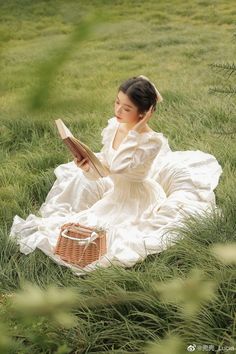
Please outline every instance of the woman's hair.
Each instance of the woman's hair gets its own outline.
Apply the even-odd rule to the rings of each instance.
[[[156,106],[157,102],[162,101],[162,98],[160,94],[153,83],[147,78],[142,75],[138,77],[134,77],[130,78],[121,84],[118,90],[126,94],[134,105],[138,107],[138,113],[143,113],[149,110],[149,109],[153,104],[153,109],[156,110]]]

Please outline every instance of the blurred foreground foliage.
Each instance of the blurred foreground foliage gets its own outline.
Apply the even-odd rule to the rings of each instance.
[[[133,343],[131,339],[135,340],[135,349],[148,354],[162,354],[167,353],[182,354],[189,345],[194,345],[198,348],[203,348],[201,344],[196,345],[196,340],[191,344],[182,331],[186,325],[192,328],[200,321],[202,314],[207,313],[213,315],[211,309],[214,308],[216,313],[220,310],[219,306],[221,294],[221,284],[229,280],[235,281],[235,273],[230,265],[234,263],[236,258],[236,243],[226,245],[221,244],[217,245],[217,256],[214,252],[215,245],[209,248],[210,253],[218,257],[220,252],[224,253],[224,258],[220,257],[217,265],[225,264],[223,273],[221,268],[215,271],[214,279],[196,267],[191,269],[187,278],[173,278],[159,282],[154,281],[146,283],[144,288],[134,291],[129,291],[121,288],[113,294],[109,293],[101,295],[97,294],[84,296],[78,289],[70,287],[64,288],[53,286],[46,287],[44,290],[37,286],[29,283],[23,283],[20,290],[11,294],[2,295],[0,299],[0,328],[2,328],[0,338],[0,353],[39,353],[84,353],[88,351],[89,346],[86,333],[89,329],[89,320],[94,326],[96,317],[100,318],[99,322],[104,328],[104,334],[103,341],[107,341],[107,349],[112,348],[118,353],[130,351]],[[155,338],[148,330],[156,321],[150,309],[154,309],[157,304],[164,317],[172,315],[176,317],[170,319],[167,333],[163,339],[157,340],[163,329],[156,324],[156,344],[151,340]],[[125,321],[122,325],[122,330],[126,330],[129,340],[127,344],[118,346],[116,335],[116,330],[113,326],[117,319],[116,314],[122,317]],[[224,334],[221,344],[233,348],[235,343],[230,332]],[[142,318],[146,325],[142,333],[147,335],[139,342],[135,335],[136,330],[140,338],[141,328],[136,321],[138,317]],[[227,314],[227,321],[231,328],[235,326],[235,312]],[[94,338],[95,342],[91,343],[91,352],[106,352],[98,349],[100,340]],[[225,247],[231,247],[234,251],[234,258],[232,262],[233,251],[228,256],[225,252]],[[125,318],[125,308],[129,309],[129,315]],[[218,348],[217,343],[212,343],[211,347]],[[174,325],[180,323],[180,329]],[[76,347],[73,340],[76,335]],[[106,347],[103,342],[101,349]],[[106,321],[112,325],[106,326]],[[235,293],[235,288],[230,290]],[[232,303],[232,309],[236,305]],[[148,304],[145,311],[145,304]],[[139,345],[143,345],[143,350]]]

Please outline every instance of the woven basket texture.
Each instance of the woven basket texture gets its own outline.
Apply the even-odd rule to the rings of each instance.
[[[78,223],[68,223],[61,226],[60,234],[58,238],[54,253],[59,256],[62,260],[71,264],[77,265],[81,267],[84,267],[93,262],[97,260],[106,253],[106,232],[104,231],[97,233],[98,237],[92,241],[89,239],[94,231],[96,232],[96,227],[91,227],[85,226]]]

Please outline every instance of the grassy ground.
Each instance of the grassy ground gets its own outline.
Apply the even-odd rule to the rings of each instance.
[[[223,78],[222,73],[211,71],[209,64],[216,62],[234,62],[236,43],[234,36],[236,11],[234,1],[153,1],[47,1],[12,1],[1,2],[2,23],[1,30],[1,72],[0,153],[0,220],[1,224],[0,237],[1,246],[0,259],[0,293],[5,294],[14,292],[27,280],[44,287],[52,284],[74,288],[87,299],[93,296],[94,300],[118,293],[135,292],[142,298],[135,301],[125,300],[121,303],[105,304],[95,307],[75,308],[75,314],[79,324],[68,330],[50,329],[55,341],[36,342],[23,331],[23,324],[17,327],[10,323],[11,332],[26,346],[21,353],[57,353],[56,341],[61,345],[66,342],[74,353],[134,352],[142,353],[148,340],[162,340],[168,332],[180,335],[186,344],[196,343],[218,345],[234,345],[235,317],[234,313],[235,275],[233,267],[220,264],[210,253],[209,248],[213,243],[235,241],[235,144],[233,130],[235,126],[235,98],[209,94],[209,87],[232,83],[234,78]],[[113,104],[118,84],[130,76],[142,74],[151,77],[165,99],[150,124],[153,129],[163,132],[173,150],[201,150],[213,154],[222,166],[223,173],[216,191],[216,201],[223,211],[223,215],[215,215],[207,219],[193,220],[180,232],[184,235],[184,239],[158,256],[152,256],[140,265],[128,270],[112,268],[92,274],[85,278],[77,278],[68,270],[56,265],[38,251],[26,257],[20,254],[16,245],[8,242],[8,234],[15,213],[24,218],[31,213],[35,214],[45,198],[55,179],[53,171],[57,165],[72,160],[59,140],[54,127],[54,119],[62,117],[79,137],[96,152],[101,148],[100,132],[113,113]],[[186,277],[194,265],[203,270],[210,279],[217,279],[217,300],[206,304],[194,319],[188,322],[180,314],[180,306],[166,305],[150,289],[150,282]],[[103,18],[82,42],[74,35],[77,23],[96,8]],[[52,62],[57,70],[51,75]],[[4,302],[1,311],[8,312]]]

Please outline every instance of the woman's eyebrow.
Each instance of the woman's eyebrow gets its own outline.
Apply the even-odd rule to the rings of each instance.
[[[133,106],[126,104],[123,105],[125,106],[129,106],[127,107],[133,108]],[[120,101],[119,97],[117,95],[117,99]]]

